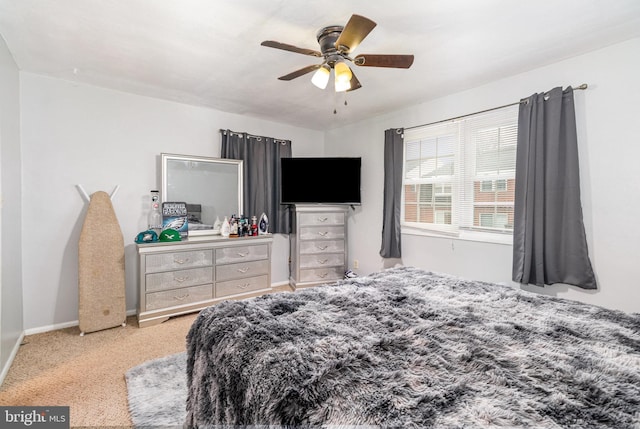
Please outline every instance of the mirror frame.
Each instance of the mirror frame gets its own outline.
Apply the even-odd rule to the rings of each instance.
[[[174,201],[185,201],[177,197],[172,197],[168,200],[168,187],[167,174],[170,161],[181,161],[205,163],[228,165],[236,165],[238,178],[237,182],[238,186],[237,190],[238,200],[238,205],[236,213],[240,214],[243,213],[243,160],[184,155],[165,153],[161,153],[161,175],[162,173],[161,202]],[[212,229],[204,229],[200,230],[190,230],[188,234],[190,236],[215,235]],[[202,186],[208,186],[207,183]],[[227,216],[234,213],[228,213]]]

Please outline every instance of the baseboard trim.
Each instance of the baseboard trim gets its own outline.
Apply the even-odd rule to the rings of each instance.
[[[43,333],[77,326],[78,326],[80,321],[76,320],[67,322],[39,327],[26,329],[22,335],[25,336]],[[290,285],[288,280],[286,281],[277,282],[270,284],[272,288]],[[126,312],[127,317],[136,315],[137,313],[136,309],[133,309]]]
[[[40,327],[32,328],[25,330],[25,335],[33,335],[52,331],[77,326],[79,325],[79,321],[77,320],[75,321],[71,321],[52,325],[48,325]]]
[[[67,322],[52,325],[48,325],[40,327],[32,328],[25,330],[24,335],[31,335],[43,333],[67,328],[74,327],[79,325],[79,320]],[[131,310],[127,310],[126,315],[128,317],[136,314],[136,310],[135,309]]]
[[[2,385],[14,360],[21,345],[23,341],[25,336],[25,332],[23,331],[16,342],[5,364],[0,373],[0,386]]]

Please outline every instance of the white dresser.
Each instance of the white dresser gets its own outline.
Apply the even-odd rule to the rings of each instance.
[[[290,285],[294,288],[305,287],[335,281],[343,278],[346,269],[347,259],[347,206],[311,205],[296,205],[292,229],[290,236]]]
[[[146,244],[137,244],[139,279],[138,283],[139,295],[137,315],[140,327],[161,323],[170,317],[200,310],[208,306],[227,299],[258,295],[271,290],[271,254],[272,236],[259,236],[259,237],[225,238],[218,236],[191,238],[181,242],[169,242]]]

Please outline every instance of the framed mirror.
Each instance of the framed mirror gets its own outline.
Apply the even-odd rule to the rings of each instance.
[[[219,234],[219,230],[214,228],[217,219],[222,221],[225,216],[229,217],[233,214],[239,215],[243,213],[243,160],[238,160],[161,153],[162,185],[162,202],[183,202],[187,204],[189,236],[194,235],[212,235]]]

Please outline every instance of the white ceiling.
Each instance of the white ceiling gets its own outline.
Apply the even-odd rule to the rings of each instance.
[[[640,0],[395,0],[389,1],[305,0],[0,0],[0,31],[20,70],[155,97],[320,130],[339,126],[529,70],[640,35]],[[366,16],[379,24],[352,54],[415,54],[415,62],[409,70],[352,66],[363,88],[349,93],[335,94],[330,86],[323,91],[310,84],[311,73],[288,82],[276,78],[321,60],[317,58],[260,46],[262,40],[273,40],[319,51],[316,39],[317,30],[329,25],[344,25],[353,13]]]

